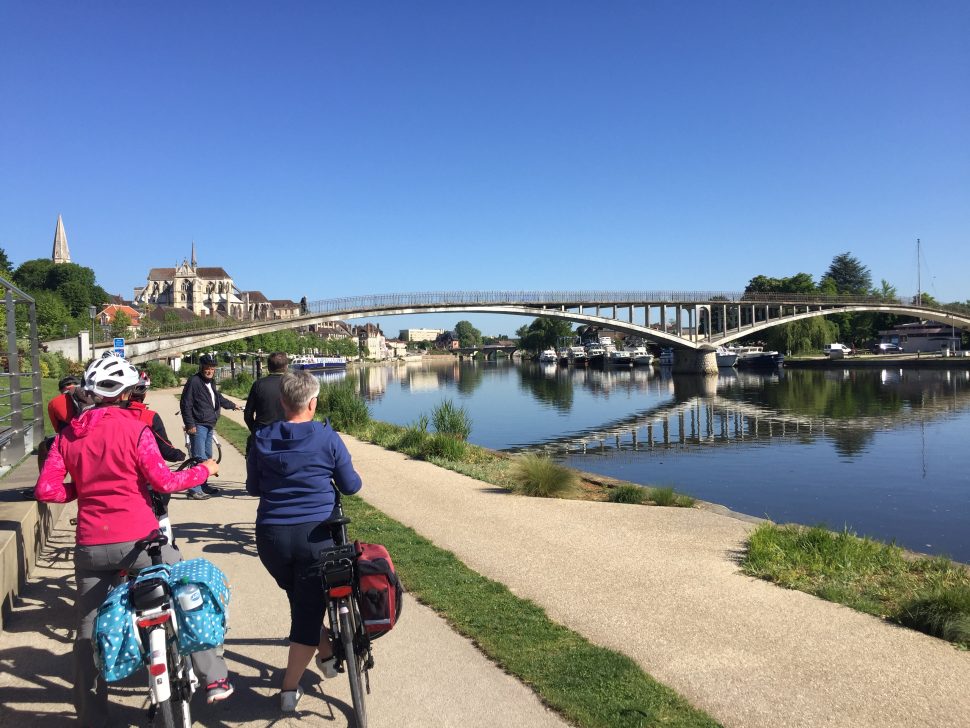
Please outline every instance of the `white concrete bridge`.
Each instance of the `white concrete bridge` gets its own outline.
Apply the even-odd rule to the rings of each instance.
[[[676,355],[675,370],[698,372],[716,370],[713,348],[779,325],[813,317],[843,313],[878,312],[929,320],[970,331],[970,315],[965,311],[919,305],[900,299],[889,300],[874,297],[791,294],[750,294],[733,292],[613,291],[454,291],[371,295],[310,302],[304,315],[286,320],[255,320],[217,328],[204,321],[194,328],[167,327],[153,338],[131,341],[128,345],[132,361],[142,362],[193,349],[215,347],[219,344],[256,334],[307,326],[329,321],[383,316],[462,312],[557,318],[580,324],[604,327],[674,348]]]

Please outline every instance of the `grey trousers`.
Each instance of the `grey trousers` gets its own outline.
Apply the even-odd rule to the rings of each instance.
[[[73,698],[79,721],[84,726],[102,726],[109,723],[107,685],[95,664],[93,634],[97,612],[111,588],[120,582],[119,571],[136,572],[151,565],[151,560],[147,553],[135,551],[134,542],[121,543],[75,547],[75,577],[77,588],[75,606],[78,622],[78,629],[73,651]],[[194,667],[203,685],[226,678],[228,674],[225,662],[213,649],[192,654]],[[174,563],[183,560],[179,550],[171,545],[162,548],[162,556],[165,563]]]

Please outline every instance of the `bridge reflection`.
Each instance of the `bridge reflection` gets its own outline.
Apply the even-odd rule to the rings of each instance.
[[[879,372],[844,370],[765,375],[727,372],[718,377],[660,376],[642,372],[571,372],[572,383],[603,391],[623,386],[668,396],[660,404],[612,422],[509,450],[514,451],[539,451],[554,455],[678,448],[689,450],[701,447],[763,443],[776,438],[810,441],[824,436],[832,440],[840,453],[851,456],[861,450],[875,432],[921,423],[970,409],[970,371],[945,371],[883,370]]]

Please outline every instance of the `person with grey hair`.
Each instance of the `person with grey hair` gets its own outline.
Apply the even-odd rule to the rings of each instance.
[[[247,492],[260,498],[256,518],[256,546],[260,560],[288,597],[290,612],[289,649],[280,698],[282,712],[294,712],[302,693],[300,680],[316,651],[318,665],[326,678],[335,676],[330,643],[322,629],[327,599],[320,576],[314,569],[319,553],[333,545],[330,529],[322,523],[331,516],[336,498],[334,486],[343,494],[355,494],[362,485],[345,444],[329,424],[315,419],[320,383],[311,373],[301,371],[284,373],[280,381],[280,398],[286,418],[256,430],[253,445],[247,457]]]

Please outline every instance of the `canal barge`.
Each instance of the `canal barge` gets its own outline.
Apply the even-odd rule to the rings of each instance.
[[[321,371],[335,371],[347,369],[347,358],[340,356],[330,356],[296,355],[291,360],[290,365],[293,370],[302,370],[314,372]]]

